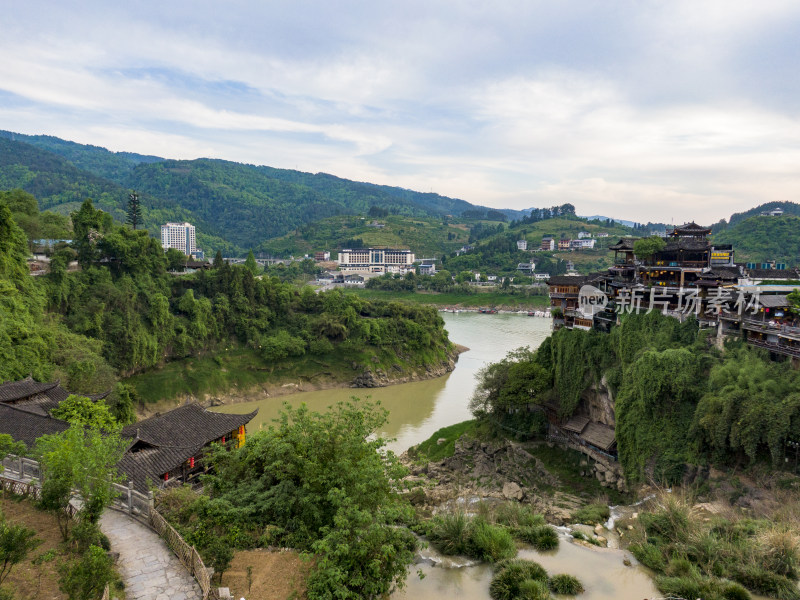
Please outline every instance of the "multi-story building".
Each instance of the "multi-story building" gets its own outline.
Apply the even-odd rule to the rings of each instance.
[[[518,250],[525,251],[527,250],[527,240],[522,239],[524,240],[518,240],[517,242],[517,246]]]
[[[571,239],[561,239],[558,243],[558,250],[561,251],[570,250],[571,246]]]
[[[403,273],[414,270],[415,255],[407,249],[371,248],[360,248],[358,249],[343,249],[339,252],[337,261],[339,265],[339,269],[344,272],[391,273]]]
[[[586,238],[571,240],[570,247],[571,249],[576,250],[593,249],[595,245],[596,239]]]
[[[543,236],[540,247],[541,250],[550,251],[555,250],[556,245],[555,241],[552,236]]]
[[[166,250],[170,248],[178,249],[188,256],[192,256],[197,253],[195,231],[195,227],[186,221],[182,223],[167,223],[161,226],[161,239],[162,247]]]

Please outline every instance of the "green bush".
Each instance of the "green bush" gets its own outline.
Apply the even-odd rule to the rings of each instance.
[[[551,526],[547,525],[539,525],[537,526],[528,526],[515,529],[515,534],[517,538],[530,544],[540,551],[556,549],[559,545],[559,540],[557,531]]]
[[[105,587],[114,577],[111,559],[103,549],[98,546],[91,546],[79,559],[62,564],[59,568],[60,574],[59,588],[67,595],[70,600],[94,600],[100,598]]]
[[[441,552],[447,555],[464,554],[468,554],[469,550],[470,534],[468,530],[470,523],[470,519],[462,513],[458,512],[456,513],[436,516],[431,522],[431,528],[429,534],[429,538],[432,544]]]
[[[544,568],[536,562],[519,559],[500,561],[495,568],[495,574],[490,584],[489,594],[495,600],[514,600],[521,597],[521,585],[526,581],[538,581],[544,585],[547,591],[548,576]],[[549,593],[544,598],[549,597]]]
[[[515,502],[505,502],[497,506],[494,511],[494,521],[499,524],[514,528],[539,526],[545,524],[545,520],[543,516],[535,512],[532,506]]]
[[[783,600],[800,600],[800,592],[795,582],[784,576],[778,575],[767,570],[761,566],[756,564],[752,564],[745,566],[741,566],[735,567],[731,577],[749,589],[759,593]]]
[[[567,574],[559,574],[550,578],[549,583],[549,587],[554,593],[566,595],[576,595],[584,591],[583,585],[577,577]]]
[[[471,524],[470,531],[469,555],[490,562],[495,562],[516,556],[517,551],[516,546],[510,532],[501,526],[493,525],[480,518],[474,518]]]
[[[548,600],[551,598],[550,591],[547,584],[545,582],[537,580],[527,579],[519,584],[519,591],[517,597],[521,600]]]
[[[666,563],[662,552],[656,546],[646,543],[634,543],[629,546],[629,550],[640,563],[647,567],[659,572],[664,570]]]
[[[610,510],[608,506],[604,504],[591,504],[581,508],[571,516],[571,522],[576,523],[590,524],[592,525],[605,523],[610,518]]]

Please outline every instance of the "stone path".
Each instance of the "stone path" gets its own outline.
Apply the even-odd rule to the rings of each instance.
[[[104,512],[100,521],[101,529],[110,540],[112,551],[119,553],[118,569],[124,581],[127,600],[202,600],[202,594],[195,580],[156,533],[144,525],[122,513],[109,509]]]

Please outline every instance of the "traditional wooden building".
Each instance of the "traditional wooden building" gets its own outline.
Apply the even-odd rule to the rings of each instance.
[[[122,435],[130,441],[126,451],[118,466],[119,473],[133,483],[135,489],[145,492],[151,487],[163,487],[173,482],[191,482],[196,476],[208,470],[204,458],[210,444],[215,443],[237,447],[245,444],[246,424],[254,418],[258,411],[246,414],[227,414],[208,411],[195,403],[189,403],[166,413],[158,415],[123,428]]]
[[[15,407],[42,416],[46,416],[71,394],[61,386],[59,381],[52,383],[38,382],[29,377],[15,382],[8,382],[0,384],[0,404]],[[77,394],[95,400],[105,398],[109,392],[100,395]]]

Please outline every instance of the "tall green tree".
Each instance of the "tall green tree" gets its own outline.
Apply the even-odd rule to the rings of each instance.
[[[142,211],[139,196],[134,189],[129,195],[127,210],[126,222],[131,225],[132,229],[136,230],[138,226],[142,224]]]

